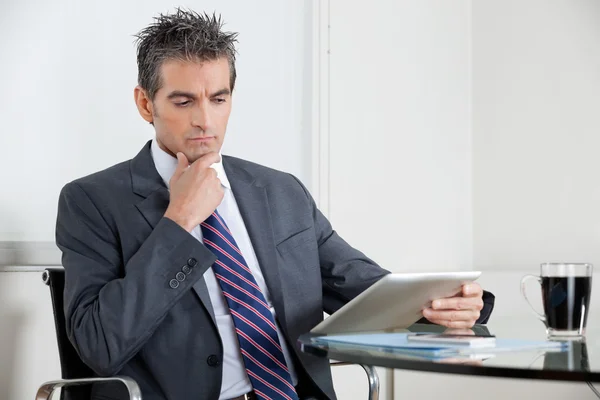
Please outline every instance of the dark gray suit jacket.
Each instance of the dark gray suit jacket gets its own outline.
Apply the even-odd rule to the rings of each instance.
[[[169,193],[155,168],[148,143],[134,159],[67,184],[62,190],[59,201],[56,236],[66,274],[64,299],[68,335],[80,356],[100,377],[120,374],[132,377],[140,386],[145,400],[164,399],[218,399],[222,378],[222,346],[203,275],[216,259],[212,252],[176,223],[163,217],[169,202]],[[332,313],[388,273],[337,235],[325,217],[321,214],[304,186],[294,176],[225,155],[223,164],[272,297],[280,326],[291,347],[301,385],[317,397],[335,398],[328,361],[301,353],[296,343],[300,334],[307,332],[322,320],[323,311]],[[118,399],[127,397],[119,386],[106,385],[95,388],[95,398]]]
[[[202,276],[215,260],[215,256],[189,233],[170,220],[162,217],[169,203],[169,193],[155,168],[148,143],[134,159],[70,183],[63,188],[59,200],[56,241],[63,254],[63,264],[66,272],[65,307],[68,334],[83,361],[101,376],[120,374],[131,376],[140,384],[145,400],[162,399],[218,399],[222,377],[222,347],[207,289]],[[271,294],[280,325],[291,347],[300,370],[299,375],[331,398],[335,398],[328,361],[298,352],[297,338],[322,320],[323,311],[333,312],[388,273],[342,240],[319,211],[305,188],[293,176],[232,157],[223,157],[223,164]],[[116,386],[96,389],[97,394],[106,398],[118,398]],[[179,271],[186,276],[175,289],[171,283]]]

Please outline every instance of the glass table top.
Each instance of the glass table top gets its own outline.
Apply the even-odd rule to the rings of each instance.
[[[389,349],[362,345],[316,342],[317,335],[306,334],[300,337],[299,341],[302,351],[308,353],[333,360],[392,368],[423,371],[516,378],[600,382],[600,330],[595,330],[588,326],[586,336],[581,340],[567,340],[564,351],[537,349],[503,352],[486,351],[482,359],[459,358],[451,357],[432,360],[413,356]],[[545,328],[541,322],[531,319],[498,318],[485,325],[473,327],[474,332],[488,332],[500,339],[520,339],[542,341],[547,340]],[[443,333],[446,329],[437,325],[416,324],[403,332],[428,332]]]

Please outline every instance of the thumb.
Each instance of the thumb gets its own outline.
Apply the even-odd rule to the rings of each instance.
[[[174,178],[177,179],[182,175],[189,165],[187,158],[182,152],[178,152],[176,155],[178,162],[177,167],[173,175]]]

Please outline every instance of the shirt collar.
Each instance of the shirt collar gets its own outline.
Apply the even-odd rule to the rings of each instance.
[[[177,167],[177,159],[160,148],[155,138],[153,139],[151,145],[151,153],[157,171],[163,180],[168,189],[169,187],[169,182]],[[224,169],[221,155],[221,160],[217,163],[212,164],[210,168],[214,168],[222,185],[226,188],[231,188]]]

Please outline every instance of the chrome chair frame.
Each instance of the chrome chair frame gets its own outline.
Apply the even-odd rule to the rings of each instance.
[[[330,364],[332,367],[337,366],[357,365],[361,366],[364,370],[368,378],[369,384],[369,391],[368,400],[379,400],[380,386],[380,382],[378,374],[373,366],[368,365],[351,363],[347,362],[332,361]]]
[[[49,381],[42,384],[39,388],[36,395],[36,400],[49,400],[55,390],[60,388],[79,385],[90,384],[101,382],[112,382],[117,381],[123,383],[126,387],[128,391],[130,400],[142,400],[141,390],[136,382],[131,378],[123,376],[114,376],[116,377],[104,378],[93,378],[69,379]]]

